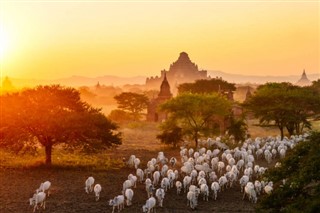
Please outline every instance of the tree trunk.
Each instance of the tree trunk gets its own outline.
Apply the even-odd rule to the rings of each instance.
[[[278,127],[280,128],[281,136],[281,140],[283,140],[284,136],[284,134],[283,127]]]
[[[198,147],[198,136],[197,132],[194,136],[196,147],[197,149]]]
[[[296,135],[298,135],[302,132],[304,124],[302,123],[301,127],[299,122],[297,122],[295,126],[296,130]]]
[[[49,144],[45,146],[46,160],[46,165],[51,165],[51,164],[52,160],[51,162],[52,150],[52,146],[53,145]]]
[[[288,122],[285,126],[290,136],[293,135],[294,135],[295,129],[296,127],[294,122]]]

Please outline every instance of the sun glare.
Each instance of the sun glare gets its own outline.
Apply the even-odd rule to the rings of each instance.
[[[0,57],[3,58],[6,51],[8,47],[9,41],[9,39],[3,28],[0,28]]]

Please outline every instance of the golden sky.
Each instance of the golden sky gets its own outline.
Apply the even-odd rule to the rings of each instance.
[[[319,51],[320,11],[319,1],[196,1],[100,1],[28,1],[0,0],[0,35],[1,75],[18,78],[54,79],[78,75],[90,77],[95,77],[104,75],[133,76],[141,75],[148,76],[159,75],[162,69],[168,70],[170,64],[178,58],[180,52],[184,51],[188,53],[192,61],[199,65],[199,69],[218,70],[229,73],[249,75],[301,75],[303,68],[308,73],[319,73],[319,67],[320,55]]]

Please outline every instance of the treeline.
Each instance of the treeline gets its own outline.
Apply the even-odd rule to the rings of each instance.
[[[82,87],[78,90],[58,85],[42,86],[1,95],[0,147],[10,148],[18,152],[34,147],[39,143],[45,147],[47,157],[46,162],[50,165],[52,148],[57,144],[63,144],[68,148],[79,147],[84,150],[98,150],[121,144],[121,133],[117,132],[118,125],[114,122],[125,121],[137,121],[142,119],[151,100],[157,96],[157,91],[151,91],[123,92],[118,88],[103,86],[98,84],[93,88]],[[218,79],[200,80],[193,83],[182,84],[178,87],[179,95],[161,104],[157,110],[161,113],[166,113],[167,119],[159,126],[162,132],[157,137],[161,142],[175,146],[185,139],[193,140],[197,147],[199,139],[216,135],[224,135],[226,129],[228,136],[233,136],[234,142],[243,141],[247,136],[247,128],[246,119],[248,113],[258,118],[261,125],[273,125],[278,127],[283,138],[285,128],[290,135],[302,133],[306,129],[311,129],[310,120],[319,118],[320,110],[320,80],[314,81],[312,85],[307,87],[300,87],[287,83],[267,83],[258,87],[254,93],[242,104],[233,100],[232,95],[236,88],[234,84]],[[107,117],[102,113],[100,108],[94,107],[89,100],[99,97],[104,100],[104,96],[112,97],[118,108]],[[235,108],[241,108],[242,112],[235,115]]]

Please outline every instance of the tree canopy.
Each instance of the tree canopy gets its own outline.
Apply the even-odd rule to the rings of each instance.
[[[135,93],[131,92],[124,92],[120,94],[113,97],[117,101],[118,105],[118,108],[128,112],[132,114],[133,120],[139,120],[140,114],[141,112],[147,108],[149,101],[148,97],[146,95],[142,94]]]
[[[235,141],[235,142],[244,141],[246,137],[248,126],[246,122],[245,123],[245,118],[241,117],[239,118],[235,118],[234,115],[231,115],[230,118],[230,124],[228,128],[228,135],[233,136]]]
[[[53,145],[62,144],[69,149],[78,148],[89,151],[105,149],[115,144],[121,144],[121,134],[116,132],[118,126],[109,120],[97,109],[92,107],[85,102],[81,101],[79,92],[72,88],[63,87],[59,85],[52,85],[50,86],[41,86],[31,89],[26,89],[20,92],[0,96],[1,106],[0,135],[0,146],[14,150],[18,153],[23,150],[30,147],[36,147],[40,144],[45,147],[46,157],[46,164],[51,164],[51,158]]]
[[[161,127],[164,134],[171,131],[170,129],[172,126],[182,130],[182,135],[186,136],[190,136],[195,142],[198,147],[198,140],[200,136],[204,136],[212,134],[213,129],[217,126],[219,122],[219,117],[224,121],[224,117],[230,115],[231,111],[231,103],[227,99],[220,95],[215,93],[202,95],[198,94],[189,94],[185,93],[178,96],[160,105],[160,110],[161,110],[169,114],[168,118]]]
[[[229,83],[219,78],[212,78],[214,79],[207,80],[203,79],[197,80],[193,83],[184,83],[179,85],[178,88],[178,92],[179,94],[187,92],[192,93],[207,94],[215,92],[216,93],[222,91],[228,92],[229,91],[235,91],[236,89],[235,84],[231,83]]]
[[[163,132],[157,135],[156,138],[160,140],[161,142],[165,144],[172,145],[173,147],[177,147],[179,143],[179,142],[183,141],[183,134],[182,129],[173,122],[169,122],[169,119],[168,121],[162,124],[162,126]]]
[[[284,129],[286,128],[290,135],[295,134],[300,134],[304,128],[310,128],[310,123],[307,119],[311,116],[320,108],[320,94],[315,90],[308,87],[303,87],[295,86],[289,83],[268,83],[258,87],[255,93],[244,103],[244,107],[253,112],[260,120],[260,124],[269,124],[273,122],[279,129],[283,139],[284,135]]]
[[[281,166],[277,168],[269,169],[265,176],[268,180],[273,181],[275,187],[271,195],[264,197],[260,203],[260,210],[267,210],[267,212],[312,212],[316,213],[320,211],[320,132],[314,132],[308,140],[300,142],[293,150],[291,150],[281,162]],[[282,183],[284,179],[286,183]]]

